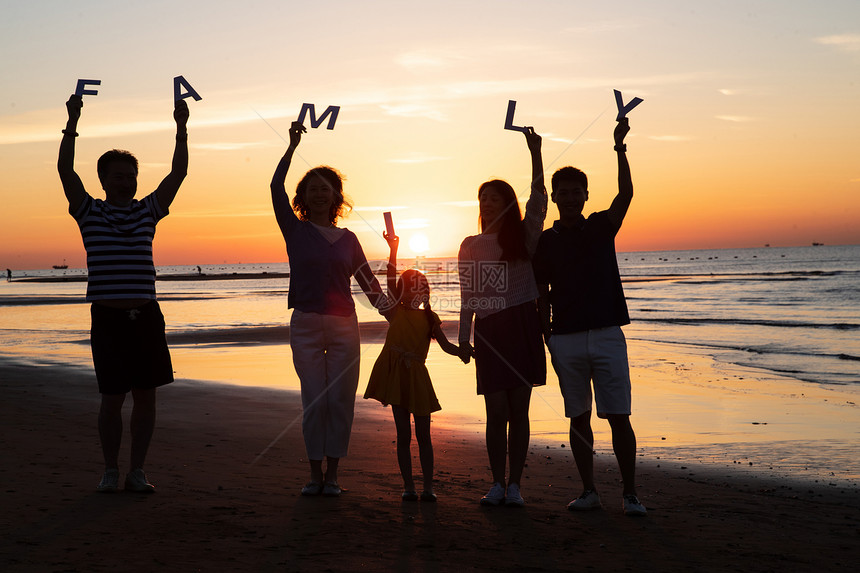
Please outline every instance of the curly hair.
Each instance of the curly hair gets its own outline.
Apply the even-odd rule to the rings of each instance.
[[[297,185],[296,192],[292,202],[293,208],[302,220],[308,221],[308,209],[306,201],[306,192],[311,180],[317,178],[332,188],[334,194],[334,198],[329,215],[330,224],[335,224],[338,219],[348,214],[352,209],[352,204],[345,196],[343,192],[343,181],[345,177],[337,170],[328,166],[318,166],[308,171]]]
[[[505,207],[501,215],[498,237],[499,244],[502,249],[502,260],[507,261],[529,258],[525,244],[525,237],[520,209],[514,189],[506,182],[502,180],[491,180],[484,183],[479,187],[478,196],[479,200],[482,193],[487,190],[492,190],[496,192],[502,197]],[[482,231],[487,227],[488,223],[481,220],[481,227]]]

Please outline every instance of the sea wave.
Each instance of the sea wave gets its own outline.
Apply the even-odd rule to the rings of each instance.
[[[851,331],[860,329],[860,324],[854,323],[819,323],[807,321],[774,320],[758,319],[688,317],[670,317],[656,318],[649,316],[636,316],[635,321],[641,323],[651,323],[681,325],[730,325],[761,326],[781,328],[805,328],[839,330]],[[657,309],[638,309],[638,313],[661,312]]]

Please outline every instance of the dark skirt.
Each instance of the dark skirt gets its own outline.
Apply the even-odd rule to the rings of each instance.
[[[474,344],[478,394],[487,394],[519,387],[524,385],[529,387],[544,385],[546,381],[546,356],[543,343],[539,317],[536,302],[530,301],[475,320],[475,340]]]

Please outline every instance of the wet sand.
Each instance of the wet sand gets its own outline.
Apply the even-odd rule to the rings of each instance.
[[[527,571],[727,571],[853,571],[860,558],[860,493],[855,489],[774,476],[768,473],[699,466],[684,449],[663,448],[661,457],[640,455],[638,470],[639,494],[650,513],[644,518],[625,517],[621,512],[618,473],[611,455],[598,455],[595,469],[605,508],[594,512],[572,513],[564,507],[581,489],[567,448],[533,444],[523,484],[525,508],[483,508],[476,503],[490,485],[485,449],[473,426],[465,432],[451,416],[433,426],[439,503],[402,503],[390,411],[359,398],[350,455],[343,460],[339,482],[347,490],[341,498],[303,498],[298,493],[308,474],[300,428],[300,404],[296,392],[180,380],[160,391],[159,421],[146,468],[156,494],[97,494],[94,489],[102,471],[95,417],[98,405],[94,376],[88,369],[1,359],[0,370],[3,510],[0,519],[0,564],[4,571]],[[120,460],[129,458],[127,437]]]

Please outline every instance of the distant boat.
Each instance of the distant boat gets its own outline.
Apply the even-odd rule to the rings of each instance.
[[[65,258],[62,265],[53,265],[52,268],[58,270],[67,269],[68,267],[68,265],[66,263]]]
[[[813,246],[822,246],[825,244],[817,242],[813,242],[812,245]]]

